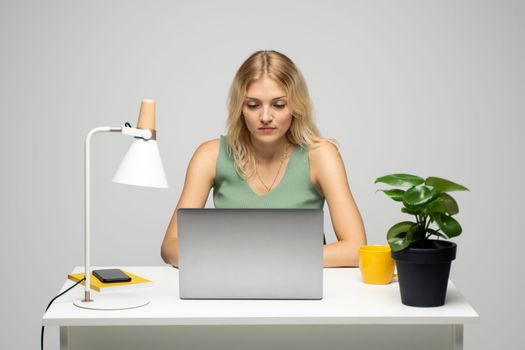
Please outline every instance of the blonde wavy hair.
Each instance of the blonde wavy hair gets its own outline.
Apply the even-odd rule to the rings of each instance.
[[[266,76],[278,83],[285,92],[288,98],[288,105],[292,115],[292,122],[286,134],[288,141],[303,148],[307,148],[312,144],[325,141],[332,143],[337,147],[336,140],[322,138],[314,122],[313,113],[313,107],[304,78],[292,60],[283,54],[272,50],[262,50],[254,53],[240,66],[234,78],[229,91],[228,102],[228,114],[226,139],[228,143],[228,149],[234,161],[236,169],[240,176],[248,178],[254,174],[256,167],[256,161],[250,137],[250,133],[242,116],[242,110],[249,84],[256,80]]]

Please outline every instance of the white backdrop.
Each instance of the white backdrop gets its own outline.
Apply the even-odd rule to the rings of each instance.
[[[506,349],[519,349],[524,342],[523,259],[520,251],[525,239],[521,221],[524,191],[520,181],[524,171],[523,156],[525,56],[525,6],[523,1],[217,1],[1,1],[0,6],[0,115],[2,120],[0,194],[1,254],[0,349],[37,348],[42,312],[74,266],[83,264],[83,141],[88,131],[97,126],[136,123],[141,98],[156,99],[159,144],[170,186],[167,191],[116,185],[110,179],[131,140],[114,134],[95,136],[93,144],[92,262],[98,265],[160,265],[160,243],[180,193],[188,161],[197,145],[224,132],[227,92],[236,69],[254,50],[275,48],[294,60],[307,80],[316,109],[316,120],[323,134],[339,140],[350,184],[364,219],[370,243],[384,243],[387,227],[403,219],[399,206],[375,191],[374,178],[397,171],[448,178],[472,189],[470,193],[457,193],[464,234],[458,238],[458,257],[453,265],[451,279],[481,315],[481,323],[465,327],[465,349],[493,349],[504,342]],[[57,329],[50,328],[46,334],[47,349],[58,349]],[[329,241],[334,239],[328,220]]]

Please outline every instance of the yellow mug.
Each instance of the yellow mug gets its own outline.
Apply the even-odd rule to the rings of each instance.
[[[391,256],[391,248],[387,245],[367,245],[359,247],[359,267],[363,281],[368,284],[389,284],[396,275],[394,273],[395,263]]]

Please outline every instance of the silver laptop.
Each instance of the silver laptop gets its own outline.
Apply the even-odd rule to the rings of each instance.
[[[177,213],[179,253],[179,287],[181,299],[321,299],[323,288],[323,209],[193,209],[179,209]]]

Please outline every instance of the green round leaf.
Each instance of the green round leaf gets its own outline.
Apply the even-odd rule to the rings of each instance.
[[[437,224],[442,231],[450,238],[452,238],[461,235],[462,229],[458,221],[451,217],[442,213],[435,213],[435,219]]]
[[[458,184],[442,178],[436,177],[428,177],[425,181],[425,185],[431,186],[437,189],[441,192],[464,191],[469,191],[468,188]]]
[[[388,241],[389,244],[392,251],[399,251],[404,249],[408,247],[410,244],[407,240],[400,238],[395,238],[393,239]]]
[[[405,192],[403,198],[403,202],[406,206],[410,208],[419,207],[431,202],[439,196],[440,192],[435,188],[423,185],[419,185],[411,188]]]
[[[423,184],[425,180],[422,178],[414,175],[406,174],[392,174],[386,176],[380,177],[375,180],[375,183],[384,183],[393,186],[397,186],[406,187],[415,186],[421,184]]]
[[[421,228],[419,224],[415,223],[411,227],[407,233],[406,238],[406,240],[410,243],[416,242],[424,238],[425,234],[424,229],[421,229]]]
[[[440,203],[445,207],[446,211],[449,215],[454,215],[460,212],[459,211],[459,210],[457,202],[455,201],[453,197],[446,193],[441,193],[437,201],[435,201]]]
[[[395,238],[405,237],[407,233],[414,223],[409,221],[403,221],[405,222],[401,222],[394,225],[388,230],[387,235],[387,240],[389,240]]]
[[[399,202],[403,200],[403,195],[405,192],[405,191],[398,189],[396,189],[386,190],[381,189],[377,191],[381,191],[383,192],[388,196],[395,201],[399,201]]]
[[[417,215],[421,213],[420,212],[419,208],[411,208],[403,207],[402,209],[401,207],[401,212],[413,215]]]
[[[428,210],[432,218],[433,218],[434,214],[438,212],[441,213],[447,213],[447,210],[444,204],[439,201],[439,196],[438,199],[428,204]]]

